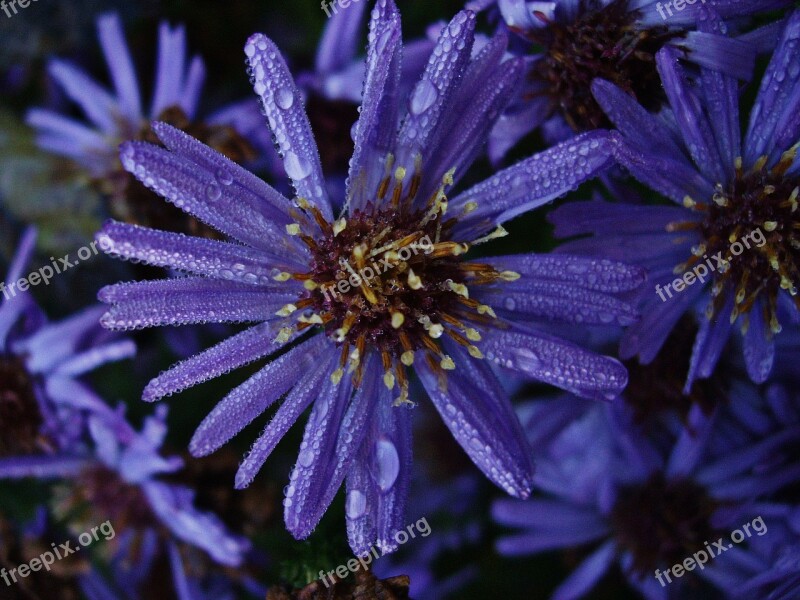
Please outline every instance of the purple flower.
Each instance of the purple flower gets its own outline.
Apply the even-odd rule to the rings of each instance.
[[[649,269],[652,288],[640,292],[643,318],[628,329],[622,341],[621,355],[626,358],[637,355],[643,363],[651,362],[683,313],[697,309],[701,323],[693,348],[686,388],[690,390],[693,380],[710,377],[735,325],[742,331],[746,369],[754,382],[764,382],[771,371],[775,352],[774,337],[784,325],[800,319],[797,285],[800,281],[800,224],[797,199],[800,188],[800,160],[796,157],[800,135],[800,52],[796,41],[800,33],[800,11],[791,14],[765,74],[743,140],[740,135],[738,85],[734,78],[704,67],[693,86],[680,66],[675,49],[666,48],[657,55],[657,65],[673,112],[652,116],[619,88],[602,79],[593,83],[594,95],[620,130],[617,158],[639,181],[673,201],[678,206],[650,206],[593,202],[563,206],[553,214],[558,236],[596,234],[566,245],[563,250],[627,260]],[[707,13],[700,30],[719,30],[721,23]]]
[[[796,426],[739,446],[729,444],[725,455],[713,457],[709,450],[718,431],[718,413],[706,417],[697,406],[690,411],[687,424],[665,450],[657,447],[638,432],[625,405],[612,407],[561,398],[535,403],[527,410],[528,436],[534,446],[538,470],[533,482],[547,494],[533,501],[497,500],[492,511],[496,521],[517,530],[498,541],[498,550],[504,555],[521,555],[577,547],[586,549],[586,558],[552,594],[559,600],[583,598],[616,562],[631,585],[649,600],[685,597],[697,588],[710,595],[715,587],[731,598],[746,581],[769,566],[764,557],[776,540],[797,539],[797,533],[778,533],[797,513],[797,506],[771,499],[772,494],[795,482],[800,472],[800,464],[791,456],[800,434]],[[699,551],[707,552],[704,568],[685,572],[682,580],[664,573]],[[721,552],[715,542],[730,543],[730,534],[747,522],[751,534]],[[713,549],[713,558],[708,555],[706,543]]]
[[[652,110],[662,106],[665,100],[653,63],[655,54],[663,47],[674,48],[677,53],[698,65],[719,70],[742,80],[750,77],[756,52],[767,47],[777,32],[773,25],[733,39],[708,31],[695,31],[698,21],[702,20],[701,3],[684,3],[682,9],[673,11],[671,3],[652,0],[560,0],[548,2],[517,0],[497,0],[496,4],[507,27],[536,49],[526,60],[528,71],[526,83],[492,133],[489,150],[492,161],[499,161],[510,148],[530,132],[541,126],[547,140],[559,141],[579,132],[607,126],[608,120],[592,95],[590,84],[596,76],[612,81],[626,93]],[[783,0],[761,0],[747,3],[731,2],[714,3],[714,8],[726,19],[740,18],[789,4]],[[471,3],[482,9],[496,3],[479,0]]]
[[[50,323],[35,303],[29,292],[21,292],[3,283],[1,292],[3,296],[0,308],[0,456],[26,455],[41,452],[54,453],[69,449],[86,431],[85,411],[101,410],[105,405],[87,385],[80,380],[81,376],[106,363],[131,357],[135,352],[135,345],[129,340],[121,340],[97,326],[97,320],[103,312],[96,307],[90,308],[60,322]],[[7,283],[16,282],[27,274],[26,268],[35,247],[36,231],[32,228],[25,232],[6,278]]]
[[[489,364],[493,362],[585,396],[613,398],[625,385],[626,371],[616,360],[596,355],[536,329],[533,324],[557,321],[630,323],[637,315],[615,295],[640,286],[644,273],[617,263],[558,256],[508,256],[467,263],[462,256],[473,246],[506,233],[498,224],[562,195],[610,164],[607,133],[593,132],[524,161],[449,200],[445,193],[467,170],[519,79],[522,64],[517,60],[502,62],[507,40],[501,34],[471,58],[475,15],[462,11],[443,30],[422,77],[409,97],[407,112],[400,112],[400,16],[392,0],[381,0],[372,14],[366,79],[343,213],[335,218],[299,93],[278,49],[265,35],[252,35],[245,48],[253,81],[298,197],[290,201],[256,177],[180,131],[159,122],[152,127],[167,150],[138,141],[122,145],[122,163],[144,183],[181,208],[232,238],[231,242],[198,239],[111,222],[97,235],[102,247],[116,255],[187,272],[183,279],[118,284],[101,290],[100,299],[112,305],[102,322],[109,328],[122,329],[216,321],[257,322],[255,326],[171,368],[147,384],[143,399],[154,401],[263,357],[273,358],[261,371],[227,395],[197,429],[189,449],[198,457],[215,451],[285,394],[285,400],[240,467],[235,485],[249,485],[279,440],[308,407],[313,406],[284,500],[286,527],[300,540],[311,533],[346,477],[348,533],[352,550],[361,555],[376,541],[384,552],[394,549],[393,533],[405,525],[403,515],[411,465],[411,402],[408,395],[411,365],[456,439],[487,476],[511,495],[527,497],[531,482],[529,452],[509,400]]]

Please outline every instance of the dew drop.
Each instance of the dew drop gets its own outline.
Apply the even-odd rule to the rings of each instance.
[[[295,152],[287,152],[284,159],[284,165],[287,175],[294,180],[302,180],[309,176],[311,172],[311,164],[304,158],[299,157]]]
[[[422,79],[416,86],[412,94],[410,108],[411,112],[416,115],[422,114],[432,106],[438,97],[438,92],[435,86],[427,79]]]
[[[516,302],[513,297],[507,297],[504,302],[504,305],[507,310],[511,311],[515,310],[516,306]]]
[[[222,194],[221,190],[218,185],[214,184],[209,184],[206,188],[206,196],[209,200],[214,201],[218,200]]]
[[[299,454],[298,461],[299,464],[304,467],[309,467],[313,463],[314,457],[314,453],[310,450],[306,449]]]
[[[276,92],[275,96],[275,100],[278,107],[284,110],[288,110],[293,106],[294,102],[294,95],[292,91],[288,88],[281,88]]]
[[[233,182],[233,177],[227,169],[221,168],[216,171],[216,177],[219,183],[225,186],[231,185]]]
[[[360,490],[352,490],[347,494],[345,511],[348,518],[352,520],[359,518],[366,512],[366,497]]]
[[[385,493],[393,486],[397,479],[399,473],[400,463],[398,453],[394,443],[387,438],[382,437],[375,443],[375,459],[372,465],[371,474],[373,479],[381,491]]]

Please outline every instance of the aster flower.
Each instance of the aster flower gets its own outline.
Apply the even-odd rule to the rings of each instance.
[[[525,410],[529,438],[536,447],[535,457],[539,466],[534,482],[547,496],[528,501],[498,500],[493,507],[494,520],[517,531],[498,540],[497,547],[502,554],[516,556],[567,548],[586,548],[587,557],[552,594],[560,600],[583,598],[616,563],[632,587],[648,599],[683,598],[697,590],[710,595],[715,587],[727,597],[733,597],[744,582],[760,569],[765,571],[764,544],[769,536],[754,534],[744,544],[734,545],[707,562],[704,569],[696,569],[661,586],[656,575],[719,540],[759,515],[769,534],[797,512],[796,505],[772,501],[771,495],[795,481],[800,473],[796,459],[776,463],[775,457],[796,445],[800,431],[797,426],[740,447],[729,446],[726,455],[712,459],[708,452],[710,439],[715,435],[716,417],[703,415],[698,406],[691,410],[688,423],[665,451],[637,432],[624,405],[612,407],[557,398]]]
[[[787,324],[799,319],[797,288],[800,276],[797,199],[800,183],[797,154],[800,126],[796,118],[800,101],[800,53],[796,42],[800,32],[800,14],[796,10],[788,21],[765,74],[743,140],[740,135],[738,89],[735,79],[704,67],[696,87],[690,84],[673,49],[665,48],[657,55],[657,66],[673,111],[663,118],[649,114],[618,87],[601,79],[592,84],[596,97],[620,130],[620,142],[615,153],[620,163],[640,181],[679,206],[636,206],[595,202],[563,206],[552,215],[559,237],[592,233],[596,236],[564,245],[564,252],[582,252],[625,260],[648,268],[653,287],[640,293],[643,318],[627,330],[619,351],[625,359],[637,355],[642,363],[650,363],[677,322],[686,311],[705,311],[693,349],[686,385],[687,391],[695,379],[710,377],[735,325],[742,330],[746,370],[755,383],[765,381],[772,367],[775,350],[774,336]],[[705,12],[700,29],[719,29],[722,23]],[[680,276],[688,285],[674,285]]]
[[[695,64],[718,70],[740,79],[749,79],[756,53],[776,32],[773,26],[733,39],[707,31],[695,31],[703,3],[686,3],[680,12],[653,0],[559,0],[548,2],[514,0],[480,1],[467,3],[481,9],[496,4],[507,27],[533,47],[535,52],[527,58],[528,70],[526,84],[492,133],[489,150],[491,159],[497,162],[516,143],[527,134],[541,126],[546,137],[552,141],[559,141],[579,132],[607,126],[608,121],[592,94],[590,84],[596,76],[609,80],[649,109],[657,109],[666,102],[654,66],[654,55],[663,47],[670,47]],[[782,0],[760,0],[746,3],[732,2],[714,3],[715,9],[726,19],[745,17],[789,4]]]
[[[608,134],[596,131],[533,157],[448,200],[445,191],[465,173],[497,115],[510,97],[522,69],[519,60],[501,62],[507,41],[501,34],[471,59],[475,14],[460,12],[442,32],[423,75],[410,96],[406,115],[399,112],[400,17],[392,0],[381,0],[372,14],[365,86],[343,214],[334,217],[308,121],[287,67],[276,46],[265,35],[252,35],[245,48],[254,84],[298,196],[291,201],[248,172],[165,123],[152,126],[167,150],[136,141],[122,145],[122,164],[148,186],[235,241],[227,242],[197,239],[111,222],[97,235],[102,247],[113,254],[187,272],[183,279],[118,284],[101,290],[100,299],[112,305],[102,321],[106,327],[121,329],[215,321],[258,322],[254,326],[159,375],[146,386],[143,399],[153,401],[270,354],[269,364],[222,400],[196,431],[189,448],[196,456],[214,452],[288,391],[288,395],[240,467],[235,486],[247,487],[282,436],[309,406],[313,406],[284,500],[286,526],[296,538],[309,536],[346,477],[349,544],[360,555],[375,543],[385,552],[394,550],[393,532],[401,528],[411,461],[409,370],[411,366],[455,437],[485,474],[506,492],[525,498],[531,489],[529,452],[508,398],[488,364],[493,362],[589,397],[609,398],[625,386],[623,366],[533,328],[536,321],[630,322],[637,315],[614,295],[641,285],[643,272],[614,262],[534,255],[498,257],[476,263],[461,260],[470,247],[505,233],[498,224],[564,194],[608,165]]]
[[[121,340],[98,327],[97,320],[103,312],[96,307],[90,308],[60,322],[49,323],[28,292],[4,289],[0,310],[0,434],[0,456],[18,456],[40,452],[56,452],[68,448],[85,433],[86,422],[83,416],[86,410],[102,410],[106,405],[79,377],[106,363],[131,357],[136,351],[131,340]],[[36,230],[30,227],[24,235],[4,281],[15,282],[24,275],[35,246]]]
[[[30,109],[25,120],[37,131],[37,145],[42,149],[73,160],[88,172],[99,189],[111,198],[111,212],[116,216],[138,223],[162,225],[166,223],[182,231],[198,233],[197,222],[179,222],[184,217],[180,211],[166,210],[164,204],[129,177],[119,166],[118,147],[121,142],[131,139],[156,140],[148,128],[149,122],[156,118],[170,123],[205,141],[234,160],[245,161],[255,156],[254,144],[260,148],[270,147],[270,140],[261,134],[261,117],[250,103],[230,105],[201,121],[197,111],[206,70],[200,56],[187,57],[186,34],[183,26],[173,27],[162,21],[159,30],[159,43],[153,96],[149,108],[144,107],[134,66],[117,13],[108,13],[97,18],[97,32],[113,85],[113,92],[104,88],[76,65],[66,60],[54,59],[48,63],[48,72],[69,99],[79,106],[89,122],[84,123],[45,108]]]

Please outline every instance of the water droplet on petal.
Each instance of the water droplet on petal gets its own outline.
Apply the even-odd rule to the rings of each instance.
[[[284,166],[288,176],[294,180],[302,180],[309,176],[311,172],[311,165],[307,159],[299,157],[298,155],[293,152],[287,152],[284,159]]]
[[[382,492],[388,491],[395,483],[399,474],[400,464],[398,453],[396,448],[393,442],[386,438],[382,437],[375,443],[375,459],[371,471],[372,478]]]
[[[227,169],[221,168],[216,171],[216,177],[219,183],[226,186],[233,184],[233,177]]]
[[[314,453],[310,450],[303,450],[299,455],[298,459],[298,463],[304,467],[308,467],[312,464],[314,459]]]
[[[511,311],[515,310],[516,306],[516,302],[513,297],[507,297],[504,302],[504,305],[506,309]]]
[[[218,200],[222,194],[221,190],[218,185],[214,184],[209,184],[206,189],[206,196],[209,200],[214,201]]]
[[[346,516],[350,519],[356,519],[362,516],[366,510],[366,497],[360,490],[351,490],[347,495],[345,508]]]
[[[427,79],[422,79],[415,87],[411,97],[410,109],[412,113],[418,115],[429,109],[434,103],[438,96],[438,91],[434,85]]]
[[[293,106],[294,100],[294,95],[292,91],[288,88],[281,88],[276,92],[275,96],[275,100],[278,107],[282,109],[287,110]]]

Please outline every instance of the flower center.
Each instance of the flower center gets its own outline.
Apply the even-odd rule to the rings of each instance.
[[[529,39],[545,48],[544,56],[534,66],[530,75],[532,82],[543,89],[532,96],[547,96],[551,102],[551,110],[560,112],[572,129],[579,132],[610,125],[603,111],[594,99],[590,87],[593,79],[599,77],[612,82],[635,98],[641,104],[651,110],[657,109],[665,99],[655,66],[655,55],[667,41],[679,35],[665,27],[640,28],[636,23],[637,13],[628,9],[628,0],[616,0],[605,6],[598,0],[582,0],[580,10],[581,16],[567,24],[548,21],[544,15],[538,14],[548,25],[540,30],[526,32]]]
[[[12,355],[0,355],[0,456],[35,453],[42,441],[39,435],[42,419],[32,380],[22,359]]]
[[[110,205],[109,209],[115,218],[130,223],[148,227],[214,239],[224,239],[222,235],[158,196],[135,179],[135,177],[120,167],[96,183],[101,192],[109,196]],[[156,119],[169,124],[185,132],[236,162],[240,163],[256,158],[256,152],[249,142],[230,126],[214,125],[191,121],[179,106],[173,106],[164,110]],[[133,138],[157,145],[162,145],[148,123],[138,132],[131,133]]]
[[[702,487],[687,479],[666,479],[662,473],[656,473],[642,485],[623,488],[619,490],[616,503],[612,510],[611,518],[619,545],[631,553],[633,558],[632,569],[643,576],[652,576],[653,569],[680,563],[685,558],[703,547],[704,543],[717,539],[719,535],[712,526],[710,519],[719,504]]]
[[[747,172],[743,171],[740,158],[736,160],[735,178],[727,189],[718,183],[711,204],[698,203],[688,197],[684,199],[684,206],[703,213],[704,219],[698,223],[672,223],[668,230],[699,229],[704,242],[691,250],[693,255],[686,263],[676,266],[676,272],[691,269],[702,263],[713,264],[714,284],[712,290],[714,299],[706,311],[709,319],[723,307],[728,292],[735,293],[735,305],[730,318],[732,323],[739,315],[748,313],[759,298],[766,299],[764,319],[773,334],[781,330],[777,315],[777,299],[779,291],[786,290],[793,296],[795,304],[800,308],[797,286],[800,281],[800,214],[797,210],[800,191],[800,177],[785,175],[796,155],[797,146],[785,153],[773,168],[766,168],[767,157],[763,157]],[[747,328],[749,320],[742,325]]]
[[[368,350],[380,353],[384,372],[384,383],[391,390],[397,385],[400,390],[399,402],[407,402],[408,379],[405,369],[420,355],[440,377],[457,366],[443,351],[439,340],[445,335],[462,346],[476,359],[484,356],[474,344],[482,339],[478,329],[496,319],[495,311],[470,297],[469,286],[516,280],[520,275],[509,271],[497,272],[491,265],[465,262],[461,258],[471,246],[505,234],[502,228],[469,244],[449,240],[456,218],[445,219],[447,200],[443,190],[452,183],[452,172],[445,176],[441,186],[431,197],[424,209],[412,209],[422,178],[417,171],[405,189],[405,169],[398,169],[382,181],[376,195],[376,201],[331,223],[326,222],[318,210],[302,198],[296,202],[305,214],[296,214],[297,223],[286,227],[289,235],[299,235],[313,255],[310,272],[278,275],[279,280],[296,279],[304,282],[307,292],[296,303],[285,306],[277,314],[285,317],[297,313],[297,331],[317,325],[342,349],[340,367],[333,375],[334,382],[340,380],[348,363],[356,384],[361,381],[363,360]],[[285,327],[278,337],[287,340],[294,327]],[[313,237],[305,233],[314,229],[321,233]],[[392,173],[390,156],[387,172]]]

